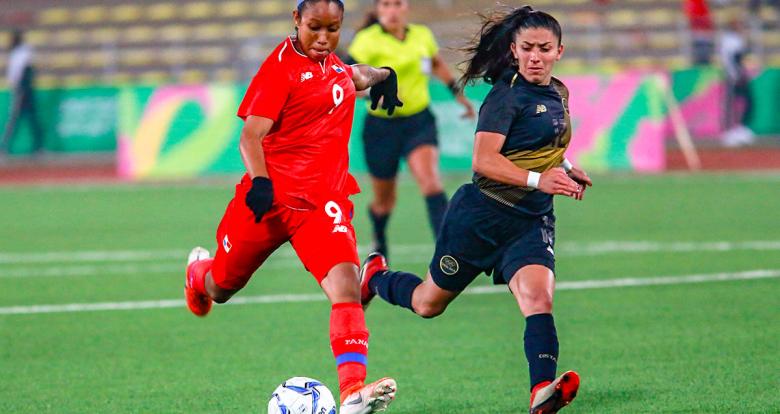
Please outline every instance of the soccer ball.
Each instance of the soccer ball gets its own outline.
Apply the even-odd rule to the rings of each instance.
[[[336,406],[334,398],[329,389],[319,381],[311,378],[303,377],[295,377],[287,380],[277,387],[274,391],[268,404],[268,414],[336,414]]]

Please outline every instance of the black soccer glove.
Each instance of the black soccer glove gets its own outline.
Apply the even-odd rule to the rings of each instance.
[[[262,220],[263,215],[270,210],[273,202],[273,188],[271,180],[265,177],[256,177],[252,179],[252,186],[249,192],[247,192],[245,199],[245,203],[254,214],[255,216],[255,222],[258,223]]]
[[[380,99],[382,99],[382,109],[387,110],[388,115],[392,115],[394,112],[396,107],[402,107],[403,103],[398,99],[398,82],[396,73],[391,67],[382,67],[382,69],[387,69],[390,71],[390,75],[383,81],[371,87],[370,93],[371,101],[371,109],[376,110],[378,106]]]

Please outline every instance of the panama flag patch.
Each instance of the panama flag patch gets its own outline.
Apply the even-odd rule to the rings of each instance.
[[[224,236],[222,244],[224,249],[226,253],[229,253],[232,247],[232,245],[229,240],[227,235]]]

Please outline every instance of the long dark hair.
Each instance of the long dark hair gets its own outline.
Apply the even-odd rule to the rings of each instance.
[[[495,83],[507,68],[516,65],[516,61],[510,49],[516,34],[522,30],[532,28],[542,28],[549,29],[558,39],[559,47],[562,40],[562,31],[559,22],[552,16],[544,12],[535,10],[530,6],[494,11],[490,16],[479,14],[482,20],[482,28],[469,45],[461,49],[470,57],[459,65],[465,66],[464,74],[459,81],[460,87],[481,78],[490,84]]]

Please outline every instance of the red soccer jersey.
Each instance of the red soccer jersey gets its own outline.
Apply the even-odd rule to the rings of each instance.
[[[251,114],[274,120],[273,127],[263,142],[266,164],[269,174],[274,186],[275,199],[285,205],[296,208],[313,208],[329,198],[345,197],[359,192],[359,187],[354,179],[348,172],[349,161],[348,144],[352,126],[356,96],[352,76],[352,69],[332,53],[322,62],[316,62],[295,50],[292,39],[288,37],[268,56],[253,79],[238,110],[238,116],[244,119]]]

